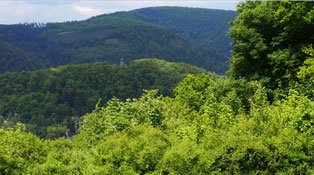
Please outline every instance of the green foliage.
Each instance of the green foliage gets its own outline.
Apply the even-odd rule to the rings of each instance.
[[[44,141],[31,134],[24,134],[25,126],[20,124],[14,129],[1,129],[1,142],[0,157],[2,174],[19,174],[31,172],[37,174],[178,174],[311,174],[313,170],[314,155],[313,148],[314,102],[293,89],[283,100],[270,104],[267,99],[266,89],[256,82],[246,82],[237,80],[223,79],[214,80],[205,74],[201,74],[196,77],[190,75],[177,87],[176,98],[156,96],[157,91],[146,91],[141,98],[123,101],[114,98],[108,102],[106,107],[100,107],[100,101],[92,113],[85,115],[80,128],[80,133],[74,137],[74,141],[62,139]],[[183,94],[188,95],[185,88],[200,96],[191,103],[191,97],[183,98]],[[200,104],[199,110],[195,110],[195,104]],[[244,101],[250,105],[242,105],[241,101]],[[237,103],[237,107],[232,106],[233,101]],[[240,91],[244,96],[238,95]]]
[[[91,145],[97,143],[97,141],[118,132],[123,132],[138,125],[146,123],[152,126],[156,127],[161,126],[163,118],[162,109],[162,105],[160,101],[160,96],[156,100],[154,97],[158,91],[148,91],[139,99],[128,99],[126,102],[122,102],[115,98],[114,98],[108,102],[106,107],[96,107],[95,111],[90,114],[83,116],[83,120],[82,125],[80,128],[80,134],[76,136],[76,139],[81,140],[87,144],[85,145]]]
[[[282,90],[291,84],[291,82],[297,81],[297,74],[299,67],[304,65],[306,55],[303,51],[303,47],[308,46],[313,43],[314,35],[313,30],[314,25],[313,18],[313,2],[259,2],[261,1],[253,2],[248,1],[238,5],[237,11],[239,14],[236,20],[232,22],[229,34],[233,41],[234,49],[232,53],[230,74],[235,78],[244,78],[250,80],[259,80],[268,88],[272,89],[281,88]],[[290,90],[286,89],[286,93]]]
[[[314,95],[314,51],[312,47],[312,46],[308,48],[303,49],[305,50],[303,51],[309,56],[304,62],[303,66],[301,66],[299,71],[298,73],[298,77],[300,80],[301,85],[297,85],[296,89],[298,89],[301,93],[306,95],[313,99],[314,98],[313,93]]]
[[[205,129],[204,137],[200,139],[201,144],[204,144],[205,149],[211,154],[208,167],[210,172],[223,173],[229,174],[230,173],[242,174],[259,173],[295,173],[306,174],[310,172],[313,166],[312,162],[313,156],[313,143],[311,143],[313,131],[313,116],[312,112],[314,108],[313,102],[304,97],[292,94],[287,99],[275,105],[271,106],[266,102],[258,105],[253,102],[250,114],[246,115],[241,114],[236,116],[231,125],[223,122],[222,127],[216,129],[209,126]],[[258,89],[255,95],[255,99],[266,98],[266,92],[261,94]],[[205,123],[206,119],[200,122]]]
[[[314,51],[312,47],[312,45],[310,48],[306,48],[305,47],[304,52],[310,56],[310,57],[305,60],[304,62],[304,66],[300,67],[300,71],[298,72],[298,76],[300,79],[304,79],[308,78],[313,81],[314,77]]]
[[[199,74],[197,77],[190,75],[181,82],[174,90],[175,95],[177,100],[186,103],[189,107],[191,109],[202,112],[207,109],[202,108],[202,106],[211,105],[215,104],[219,106],[220,104],[226,105],[236,114],[243,112],[247,112],[250,110],[251,102],[252,98],[255,93],[255,91],[261,88],[260,84],[256,82],[248,82],[244,80],[235,80],[223,77],[213,80],[209,75],[203,74]]]
[[[48,126],[47,129],[47,133],[48,133],[46,137],[46,139],[51,139],[61,137],[65,135],[63,134],[67,132],[67,130],[66,126],[63,126],[59,124],[59,125],[52,126]]]
[[[161,159],[162,164],[160,173],[161,171],[162,175],[163,173],[168,174],[166,173],[173,174],[207,174],[210,172],[205,170],[208,163],[207,156],[208,156],[206,152],[203,148],[193,141],[188,139],[184,139],[178,143],[174,143],[174,145],[166,151],[164,156],[162,160]]]
[[[218,92],[207,96],[206,101],[201,107],[200,112],[195,112],[194,106],[189,106],[187,102],[183,103],[184,99],[188,101],[191,98],[163,99],[156,99],[163,104],[162,112],[164,116],[163,127],[160,128],[169,136],[169,141],[171,146],[167,148],[154,171],[156,173],[160,172],[174,174],[216,173],[221,174],[235,173],[240,174],[260,173],[264,174],[273,173],[297,173],[306,174],[312,172],[313,152],[313,144],[311,143],[313,131],[313,102],[304,96],[300,96],[294,92],[289,95],[286,100],[270,105],[267,99],[266,89],[261,87],[258,83],[242,82],[243,86],[233,87],[235,90],[228,90],[232,93],[225,94],[215,88],[220,87],[225,87],[228,80],[222,80],[215,82],[205,75],[200,75],[197,77],[189,76],[179,85],[183,90],[186,85],[187,89],[200,80],[208,78],[213,82],[209,85],[204,86],[203,91],[212,92]],[[242,112],[235,112],[226,99],[235,98],[236,91],[249,92],[254,92],[249,96],[247,92],[246,97],[249,104],[247,112],[243,107]],[[140,173],[132,169],[128,169],[124,166],[120,166],[122,172]],[[112,155],[108,157],[112,158],[118,155],[126,155],[119,149],[119,154]],[[107,165],[103,167],[102,172],[112,166]],[[230,83],[229,81],[228,85],[239,85],[236,82]],[[112,134],[109,138],[114,137],[121,138]],[[243,87],[247,87],[246,91],[243,91]],[[121,133],[128,132],[130,128]],[[205,101],[199,97],[199,101]],[[121,161],[121,157],[116,159]]]
[[[201,74],[196,77],[192,75],[190,75],[182,81],[180,83],[174,90],[175,95],[178,100],[187,103],[187,104],[190,108],[198,111],[205,101],[206,96],[205,98],[206,89],[211,85],[209,84],[213,83],[211,77],[205,74]]]
[[[159,89],[159,93],[168,96],[173,96],[172,90],[188,73],[197,74],[205,71],[197,67],[181,63],[170,63],[163,60],[151,59],[141,59],[133,62],[129,65],[120,68],[116,65],[107,63],[99,63],[80,65],[72,65],[32,72],[8,73],[0,75],[0,114],[8,121],[5,125],[12,127],[18,121],[28,124],[26,129],[44,138],[49,139],[64,136],[67,130],[70,135],[76,132],[75,128],[80,116],[92,111],[99,98],[103,99],[101,105],[103,105],[114,96],[121,99],[140,97],[144,89]],[[151,111],[151,119],[155,120],[155,113],[159,111]],[[156,119],[155,123],[161,122]]]
[[[36,166],[44,162],[46,158],[47,154],[47,149],[42,141],[34,135],[30,133],[24,133],[25,125],[18,123],[15,128],[7,129],[0,128],[0,174],[28,174],[32,172],[31,169]]]
[[[49,174],[53,175],[56,174],[60,175],[67,174],[81,174],[85,172],[86,168],[90,162],[90,158],[88,156],[87,152],[78,148],[76,144],[73,142],[62,138],[51,141],[46,141],[47,146],[49,151],[47,154],[46,161],[43,163],[37,166],[33,169],[32,174]]]
[[[91,174],[145,174],[154,172],[157,168],[162,157],[169,144],[168,140],[166,135],[159,130],[146,125],[142,125],[134,128],[123,134],[118,133],[109,137],[104,141],[99,142],[95,149],[94,161],[92,162],[100,169],[95,168],[96,170]]]

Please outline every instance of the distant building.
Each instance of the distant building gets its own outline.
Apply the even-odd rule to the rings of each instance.
[[[120,67],[123,67],[125,63],[124,62],[124,58],[122,57],[120,61]]]

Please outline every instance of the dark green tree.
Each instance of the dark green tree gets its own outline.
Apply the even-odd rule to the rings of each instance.
[[[234,50],[232,51],[231,66],[229,73],[235,78],[245,78],[249,80],[261,80],[264,85],[272,89],[287,87],[290,83],[297,80],[297,73],[307,57],[307,54],[302,50],[314,42],[314,3],[309,1],[299,2],[284,1],[282,2],[272,2],[248,1],[239,4],[237,8],[238,16],[235,21],[231,22],[231,26],[229,35],[233,40]]]

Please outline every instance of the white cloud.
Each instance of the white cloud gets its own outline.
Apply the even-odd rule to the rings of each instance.
[[[99,9],[88,7],[86,7],[75,4],[74,6],[73,4],[73,8],[78,12],[83,15],[87,16],[88,17],[100,14],[105,11],[103,9]]]

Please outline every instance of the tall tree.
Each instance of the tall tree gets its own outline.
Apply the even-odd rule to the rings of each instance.
[[[235,21],[231,22],[232,26],[230,30],[229,35],[233,40],[234,49],[232,53],[230,74],[236,78],[245,78],[251,80],[261,80],[269,88],[275,89],[279,87],[283,88],[293,81],[297,80],[297,74],[299,67],[303,65],[305,60],[308,56],[303,50],[314,42],[314,3],[306,1],[302,2],[293,2],[289,1],[279,2],[272,2],[248,1],[239,4],[237,8],[238,16]]]

